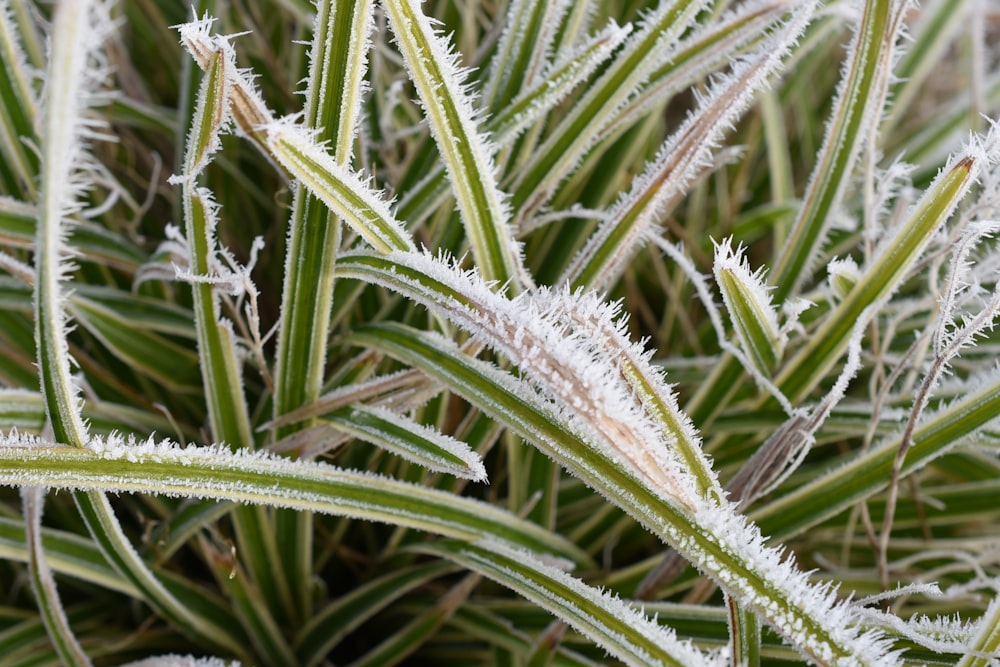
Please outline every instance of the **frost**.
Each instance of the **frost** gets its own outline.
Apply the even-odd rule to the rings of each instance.
[[[694,667],[709,667],[727,665],[726,654],[718,652],[703,653],[689,640],[680,640],[672,629],[658,624],[618,597],[587,585],[558,568],[539,559],[536,554],[515,549],[493,540],[478,541],[474,546],[490,554],[490,557],[473,550],[459,551],[460,559],[475,569],[507,585],[512,585],[526,596],[555,613],[631,666],[660,664],[645,648],[632,642],[627,635],[615,631],[604,620],[610,617],[616,624],[622,624],[641,635],[643,640],[650,642],[679,665]],[[557,584],[553,591],[544,582],[504,565],[504,560],[525,565]],[[570,595],[560,596],[559,587],[569,589]]]
[[[189,655],[183,656],[174,654],[166,655],[147,658],[122,665],[120,667],[240,667],[239,661],[221,659],[216,657],[196,657]]]
[[[58,6],[53,19],[48,68],[42,95],[41,179],[36,246],[36,333],[41,384],[54,428],[66,439],[78,441],[86,437],[87,427],[80,416],[81,400],[71,374],[71,360],[66,340],[67,332],[66,295],[61,283],[74,268],[71,259],[75,254],[67,243],[70,216],[81,210],[83,196],[98,169],[87,149],[87,142],[106,137],[103,123],[89,114],[91,106],[108,103],[110,96],[101,89],[110,72],[102,47],[104,40],[113,28],[108,0],[93,0],[89,2],[65,3]]]
[[[472,100],[472,88],[465,83],[465,74],[458,65],[457,57],[421,10],[420,4],[411,0],[391,0],[385,4],[396,42],[402,52],[408,72],[416,87],[434,138],[448,171],[473,254],[488,277],[510,282],[514,291],[532,282],[524,267],[520,244],[516,242],[511,222],[511,212],[507,196],[499,189],[493,157],[497,150],[490,140],[480,132],[478,119]]]
[[[693,426],[678,408],[672,391],[649,361],[649,353],[628,340],[624,320],[620,316],[620,304],[606,304],[597,295],[558,289],[540,288],[511,299],[493,292],[492,285],[474,272],[467,272],[428,254],[394,252],[386,258],[394,268],[390,275],[365,273],[365,278],[395,290],[408,284],[407,294],[440,313],[510,359],[536,388],[553,401],[562,415],[586,433],[603,451],[626,463],[633,473],[650,481],[650,487],[687,506],[702,493],[679,450],[698,451],[700,442]],[[675,428],[668,431],[650,415],[639,394],[625,376],[630,367],[651,381]],[[443,287],[433,290],[426,289],[421,274]]]
[[[812,18],[817,3],[812,0],[796,7],[790,20],[776,28],[773,35],[751,56],[734,61],[728,76],[715,78],[708,94],[704,96],[698,108],[661,148],[657,156],[635,180],[630,191],[622,195],[609,211],[607,217],[567,269],[564,280],[569,284],[583,284],[598,290],[608,289],[640,246],[658,233],[657,225],[661,215],[679,199],[693,180],[711,165],[712,151],[717,148],[722,136],[749,105],[755,93],[768,85],[768,80],[791,50]],[[594,257],[607,257],[598,268],[590,265]]]
[[[714,272],[737,335],[744,350],[763,373],[771,373],[781,359],[787,339],[779,326],[777,313],[771,301],[771,296],[764,281],[764,268],[752,273],[743,246],[732,249],[732,237],[715,244]]]

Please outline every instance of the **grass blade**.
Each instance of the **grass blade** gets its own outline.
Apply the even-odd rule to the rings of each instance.
[[[393,27],[394,34],[422,102],[434,136],[450,177],[473,255],[486,277],[518,291],[525,276],[521,263],[520,250],[514,241],[506,198],[497,185],[492,157],[493,149],[481,136],[476,126],[473,108],[463,88],[462,77],[455,64],[455,58],[441,37],[436,34],[418,4],[408,0],[386,0],[385,6]]]

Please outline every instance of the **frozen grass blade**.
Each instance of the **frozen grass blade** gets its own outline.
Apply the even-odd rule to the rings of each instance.
[[[572,286],[601,291],[610,289],[628,262],[658,229],[658,223],[670,211],[693,181],[710,166],[712,149],[717,146],[722,135],[746,109],[759,89],[766,87],[769,77],[777,70],[813,17],[815,3],[806,3],[796,7],[787,22],[776,27],[773,36],[764,40],[753,55],[732,64],[733,71],[712,86],[700,106],[661,148],[657,157],[634,182],[631,191],[619,198],[565,273],[564,282]]]
[[[91,90],[99,84],[105,70],[102,62],[92,60],[91,52],[100,46],[100,39],[109,29],[106,2],[69,2],[61,6],[54,19],[52,42],[44,101],[45,112],[42,139],[42,176],[36,235],[35,320],[39,373],[52,428],[58,441],[81,446],[86,438],[86,428],[80,416],[79,398],[70,370],[70,361],[66,338],[66,317],[61,284],[70,270],[64,218],[77,212],[81,206],[78,201],[83,185],[78,169],[89,162],[83,143],[85,137],[94,133],[85,117],[87,106],[93,102]]]
[[[504,355],[522,370],[545,393],[553,397],[585,429],[613,444],[621,464],[656,483],[666,495],[683,504],[719,488],[708,465],[698,450],[694,428],[681,414],[665,382],[656,382],[659,391],[637,393],[625,376],[640,366],[645,367],[644,377],[651,378],[643,351],[629,344],[623,334],[623,323],[615,320],[617,310],[590,295],[576,294],[573,299],[564,291],[537,290],[513,301],[492,291],[483,279],[425,255],[396,253],[385,257],[353,255],[343,257],[338,269],[346,275],[389,287],[434,310]],[[693,464],[691,468],[681,463],[681,459]],[[648,410],[651,401],[656,407]]]
[[[659,625],[618,598],[597,590],[572,577],[553,564],[543,562],[529,553],[512,550],[503,545],[486,541],[472,544],[434,543],[421,550],[449,559],[502,584],[534,602],[589,637],[624,664],[639,667],[656,664],[674,667],[704,667],[727,664],[721,655],[701,652],[690,642],[679,640],[670,629]]]
[[[377,446],[432,470],[479,482],[486,482],[486,471],[480,458],[466,444],[384,409],[356,406],[331,412],[325,418],[336,429]]]
[[[437,34],[418,4],[408,0],[386,0],[385,5],[396,40],[421,100],[432,132],[449,174],[472,253],[484,275],[517,292],[526,278],[521,262],[520,248],[514,241],[506,195],[499,190],[492,158],[494,150],[479,133],[476,117],[453,53],[441,36]]]
[[[655,10],[644,16],[639,28],[630,37],[611,65],[535,152],[517,182],[512,198],[513,205],[520,215],[523,209],[536,210],[548,201],[558,185],[578,165],[588,150],[594,146],[600,133],[612,120],[621,107],[673,51],[674,42],[683,32],[697,13],[708,3],[704,0],[663,0]]]
[[[212,433],[221,442],[228,442],[234,447],[247,445],[253,442],[231,324],[221,318],[218,291],[226,277],[217,271],[215,230],[218,224],[216,206],[208,190],[197,186],[199,176],[220,144],[219,134],[229,122],[230,77],[227,71],[233,65],[224,50],[218,50],[211,59],[197,97],[185,155],[184,174],[173,179],[182,186],[186,244],[189,252],[187,273],[178,272],[191,282],[199,353]]]
[[[509,542],[511,546],[565,558],[580,564],[590,564],[589,557],[563,538],[483,502],[373,474],[341,469],[325,464],[286,460],[266,453],[232,452],[226,447],[187,447],[117,437],[91,438],[85,448],[72,448],[24,436],[6,435],[0,447],[0,480],[7,485],[47,484],[64,489],[95,489],[118,492],[139,492],[264,504],[392,523],[462,540],[497,539]],[[203,621],[207,631],[220,631],[216,624]]]
[[[836,603],[832,589],[813,586],[791,561],[783,560],[780,552],[766,547],[758,530],[738,515],[732,507],[713,498],[678,495],[678,490],[666,488],[653,472],[638,472],[614,451],[621,443],[601,443],[600,436],[572,422],[525,383],[487,363],[467,357],[446,341],[397,325],[386,324],[355,333],[350,340],[356,344],[375,347],[431,375],[523,437],[686,556],[731,595],[739,599],[763,618],[801,653],[821,664],[899,665],[883,639],[853,627],[853,614],[847,606]]]
[[[52,571],[48,565],[42,543],[41,530],[41,522],[45,491],[43,487],[32,486],[21,488],[25,517],[25,528],[28,546],[28,562],[31,575],[31,586],[38,602],[38,606],[50,640],[61,662],[69,667],[89,667],[91,663],[73,633],[59,597]]]
[[[928,189],[893,235],[882,242],[878,253],[864,270],[862,277],[848,296],[843,299],[801,350],[786,364],[777,377],[776,384],[794,402],[802,399],[827,373],[845,348],[852,329],[865,310],[888,299],[895,291],[907,273],[968,191],[980,170],[994,160],[979,143],[974,143],[965,155],[951,162]]]
[[[64,217],[77,211],[81,186],[74,171],[89,162],[82,141],[95,135],[95,125],[86,119],[86,106],[93,101],[90,87],[96,88],[106,73],[104,62],[91,60],[111,26],[107,2],[70,2],[59,5],[53,25],[52,46],[44,104],[46,112],[43,136],[41,196],[36,251],[36,338],[38,342],[39,371],[50,424],[57,441],[81,449],[89,437],[80,412],[79,400],[70,371],[61,280],[67,271]],[[244,650],[226,629],[187,608],[167,591],[132,548],[104,495],[96,491],[75,494],[79,510],[106,558],[143,593],[147,602],[191,635],[239,655]]]
[[[752,274],[742,248],[733,249],[731,237],[716,245],[715,253],[714,272],[733,326],[744,352],[765,377],[770,376],[782,357],[786,338],[778,324],[778,315],[771,301],[760,270]]]
[[[276,362],[274,414],[279,416],[314,401],[319,395],[323,380],[334,278],[332,272],[340,242],[340,221],[300,184],[297,189],[289,231]],[[372,21],[372,3],[324,0],[318,4],[310,60],[309,84],[307,89],[305,126],[316,129],[316,140],[332,142],[334,161],[343,168],[350,164],[361,105]],[[292,432],[286,429],[275,433],[279,438]]]
[[[231,63],[226,69],[228,80],[232,116],[236,127],[268,156],[286,169],[327,206],[377,249],[384,250],[413,248],[413,242],[392,215],[386,202],[366,181],[338,164],[315,134],[315,130],[295,125],[290,119],[276,121],[246,73],[235,68],[233,49],[226,38],[209,34],[211,19],[203,19],[179,26],[182,42],[202,69],[207,69],[218,53]]]
[[[783,245],[770,278],[775,288],[775,300],[780,303],[797,292],[800,285],[808,279],[807,271],[825,241],[825,235],[864,143],[868,141],[880,122],[895,56],[895,46],[903,26],[903,14],[910,6],[909,0],[866,0],[844,67],[842,82],[827,129],[826,137],[789,238]]]

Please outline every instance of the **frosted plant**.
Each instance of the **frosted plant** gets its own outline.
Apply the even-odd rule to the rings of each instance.
[[[0,556],[0,651],[5,665],[604,664],[995,665],[1000,654],[1000,565],[991,504],[1000,474],[997,451],[1000,173],[1000,59],[984,2],[886,0],[495,2],[324,0],[181,5],[133,0],[0,0]]]

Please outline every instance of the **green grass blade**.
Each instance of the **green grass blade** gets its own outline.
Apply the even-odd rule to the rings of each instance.
[[[396,569],[357,587],[349,593],[336,599],[310,619],[296,640],[296,652],[299,664],[309,667],[319,665],[327,654],[353,630],[372,618],[376,614],[409,592],[443,575],[453,572],[456,568],[445,561],[434,561],[421,565]]]
[[[702,653],[689,643],[681,641],[668,629],[658,625],[620,600],[586,585],[553,565],[546,564],[526,553],[488,542],[471,544],[436,543],[422,548],[438,556],[448,558],[513,590],[570,624],[627,665],[642,667],[655,664],[675,666],[701,666],[715,663],[713,658]]]
[[[49,638],[60,660],[69,667],[89,667],[91,662],[74,635],[56,589],[55,582],[52,571],[48,565],[42,544],[41,529],[42,508],[46,491],[41,487],[25,487],[21,489],[25,516],[25,529],[28,547],[28,562],[32,588]]]
[[[585,565],[591,560],[565,539],[486,503],[362,472],[343,470],[324,464],[285,460],[262,454],[233,453],[221,447],[181,449],[175,446],[137,443],[118,438],[91,441],[100,451],[90,448],[69,448],[31,440],[25,447],[8,436],[3,439],[9,446],[0,447],[0,478],[5,485],[48,484],[53,487],[170,494],[287,507],[391,523],[464,540],[476,540],[490,537],[510,542],[512,546],[563,557]]]
[[[808,277],[805,273],[825,240],[825,233],[864,143],[880,121],[890,77],[896,40],[903,24],[901,15],[909,5],[901,0],[865,0],[860,23],[850,47],[839,94],[829,121],[825,140],[790,235],[779,254],[770,279],[775,288],[775,300],[780,303],[793,294]]]
[[[850,294],[840,302],[806,344],[782,369],[775,383],[794,403],[802,399],[827,373],[846,347],[852,330],[866,309],[887,299],[898,287],[906,273],[918,259],[932,237],[941,227],[967,192],[987,158],[973,149],[973,153],[955,161],[943,171],[917,204],[894,236],[883,241],[880,252],[864,270],[863,275]]]
[[[423,104],[432,132],[448,171],[473,255],[485,276],[518,291],[524,277],[519,248],[514,241],[506,198],[497,185],[492,157],[493,150],[481,136],[476,126],[473,108],[463,88],[462,78],[447,45],[434,31],[419,5],[411,0],[388,0],[385,4],[397,43],[407,64],[408,70]]]
[[[430,469],[475,481],[486,481],[486,471],[480,458],[466,444],[386,410],[361,406],[339,409],[325,417],[336,429],[387,450]]]
[[[31,77],[27,69],[27,59],[23,51],[22,36],[28,36],[20,30],[9,0],[4,0],[0,5],[0,67],[5,75],[0,78],[0,157],[0,170],[8,192],[17,192],[26,197],[34,196],[39,164],[37,155],[31,151],[25,141],[37,141],[34,125],[37,115],[37,102],[31,86]]]

